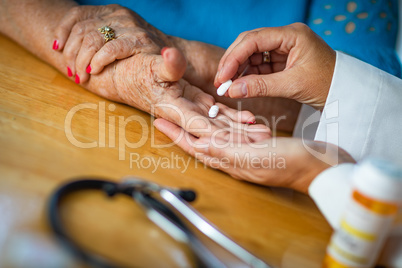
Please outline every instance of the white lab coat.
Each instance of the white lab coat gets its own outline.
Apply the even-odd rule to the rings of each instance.
[[[388,159],[402,167],[402,80],[383,71],[343,53],[337,52],[336,63],[332,82],[326,104],[322,114],[307,106],[303,106],[295,130],[295,136],[327,142],[335,144],[349,152],[358,161],[373,156]],[[320,210],[332,226],[336,228],[351,193],[351,174],[354,168],[354,164],[342,164],[326,170],[316,177],[309,188],[309,194],[315,202]],[[381,258],[381,263],[394,267],[402,267],[402,226],[396,226],[387,242],[385,250]],[[311,123],[318,122],[318,127]]]
[[[355,160],[360,161],[367,157],[372,156],[388,159],[402,167],[402,80],[347,55],[337,52],[336,65],[330,90],[323,113],[319,113],[309,106],[303,105],[294,133],[296,137],[300,137],[334,143],[349,152]],[[309,194],[333,228],[337,228],[340,218],[352,191],[351,180],[351,174],[355,165],[351,164],[342,164],[326,170],[317,176],[309,187]],[[381,256],[379,262],[388,267],[402,267],[402,236],[401,209],[399,215],[399,224],[394,227],[386,243]],[[402,0],[399,0],[399,30],[396,49],[402,60]],[[307,124],[309,127],[303,129]],[[318,125],[313,123],[318,121]]]

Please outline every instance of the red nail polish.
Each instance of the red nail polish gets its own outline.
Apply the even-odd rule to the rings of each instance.
[[[68,77],[72,77],[73,75],[71,70],[67,65],[67,73]]]
[[[76,74],[75,79],[75,83],[78,84],[80,83],[80,79],[78,74]]]
[[[59,48],[59,44],[58,40],[54,40],[53,45],[53,50],[57,50]]]
[[[86,73],[90,74],[91,70],[91,66],[89,64],[88,67],[86,69]]]
[[[246,123],[249,124],[256,124],[256,121],[250,122],[252,121]]]
[[[161,55],[163,55],[168,48],[169,47],[163,47],[161,51]]]

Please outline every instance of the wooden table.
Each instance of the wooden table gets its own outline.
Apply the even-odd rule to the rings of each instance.
[[[222,172],[204,167],[176,146],[158,148],[153,144],[169,144],[169,139],[152,127],[150,116],[133,108],[105,100],[85,90],[5,37],[0,36],[0,248],[0,266],[16,266],[16,260],[10,257],[14,254],[20,262],[31,253],[57,256],[60,251],[48,226],[45,211],[48,198],[51,192],[62,183],[76,176],[101,176],[117,181],[124,175],[135,175],[167,186],[193,188],[199,195],[193,205],[203,215],[240,244],[275,267],[319,267],[332,231],[309,197],[289,190],[263,187],[235,180]],[[186,248],[173,241],[146,218],[140,208],[128,198],[120,197],[108,200],[102,193],[89,191],[72,195],[62,205],[62,215],[70,233],[82,245],[125,266],[158,267],[163,266],[178,266],[174,259],[181,260],[182,266],[186,266]],[[134,144],[142,140],[146,142],[138,148],[132,149],[121,144],[125,140]],[[136,119],[125,126],[119,123],[119,118],[124,120],[134,115]],[[164,168],[156,168],[152,161],[165,161]],[[93,149],[76,147],[80,142]],[[181,161],[188,163],[187,170]]]

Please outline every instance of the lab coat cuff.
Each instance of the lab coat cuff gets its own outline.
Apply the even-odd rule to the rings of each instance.
[[[362,153],[369,130],[372,124],[372,115],[375,111],[377,101],[380,87],[382,82],[380,70],[357,59],[337,51],[336,54],[336,62],[332,81],[326,103],[320,118],[316,134],[314,139],[320,141],[328,142],[340,146],[351,154],[356,159],[361,159]]]

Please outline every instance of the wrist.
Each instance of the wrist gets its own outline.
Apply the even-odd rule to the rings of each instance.
[[[321,86],[321,89],[319,89],[319,92],[322,92],[321,101],[318,102],[315,108],[318,110],[323,111],[324,108],[326,103],[331,86],[335,68],[336,60],[336,52],[330,48],[328,47],[329,49],[326,57],[323,57],[324,64],[320,71],[320,73],[323,79],[322,80],[323,82]]]
[[[298,167],[297,172],[293,177],[294,179],[290,186],[293,189],[303,193],[308,194],[309,187],[315,178],[325,170],[343,163],[357,163],[346,151],[339,147],[329,143],[304,140],[303,142],[304,151],[302,155],[296,159]]]

